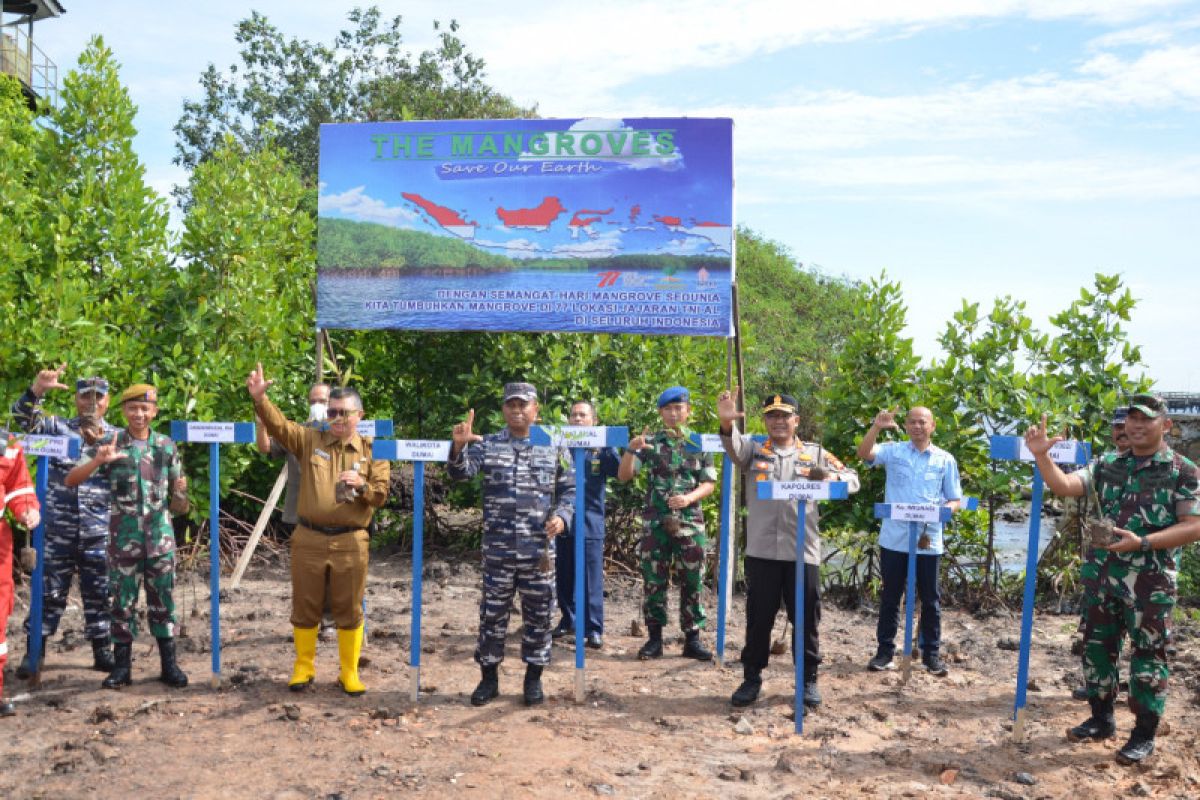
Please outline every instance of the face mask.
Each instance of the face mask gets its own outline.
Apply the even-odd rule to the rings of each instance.
[[[310,406],[310,421],[324,421],[327,417],[326,411],[327,407],[327,403],[312,403]]]

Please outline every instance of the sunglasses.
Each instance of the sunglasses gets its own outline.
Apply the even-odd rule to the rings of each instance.
[[[358,409],[334,408],[327,408],[326,414],[329,419],[335,419],[344,417],[348,418],[358,413]]]

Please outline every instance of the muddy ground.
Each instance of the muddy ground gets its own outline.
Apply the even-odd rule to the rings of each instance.
[[[664,659],[640,663],[630,624],[639,616],[640,584],[630,577],[611,576],[605,649],[588,653],[586,703],[575,704],[573,646],[556,644],[543,707],[525,708],[520,700],[519,615],[514,612],[499,701],[477,709],[466,699],[479,676],[472,657],[480,580],[473,561],[435,561],[426,566],[421,701],[409,701],[410,560],[399,555],[373,558],[368,594],[368,634],[362,676],[369,692],[351,699],[336,688],[336,635],[324,636],[318,652],[318,684],[303,694],[285,690],[292,660],[286,563],[256,567],[222,605],[222,685],[212,688],[207,584],[203,575],[182,576],[178,595],[186,630],[179,647],[192,686],[170,691],[157,681],[157,654],[145,633],[135,645],[135,685],[120,691],[105,691],[91,665],[76,594],[60,631],[50,642],[40,687],[31,690],[12,675],[25,643],[15,635],[6,685],[17,698],[18,716],[0,722],[0,798],[379,798],[402,794],[480,797],[812,798],[975,797],[1023,798],[1200,797],[1200,633],[1184,628],[1178,634],[1171,699],[1157,754],[1143,767],[1119,767],[1111,757],[1133,724],[1128,710],[1118,711],[1119,737],[1114,743],[1072,745],[1063,732],[1087,716],[1086,707],[1068,696],[1079,672],[1070,648],[1075,618],[1043,615],[1036,619],[1026,743],[1014,744],[1011,719],[1020,619],[1008,616],[979,619],[948,609],[943,631],[952,672],[942,679],[917,671],[905,686],[897,673],[869,673],[864,665],[873,652],[874,614],[825,606],[822,628],[821,709],[805,720],[803,736],[793,735],[791,670],[786,657],[774,657],[763,698],[748,710],[733,710],[727,700],[739,681],[744,596],[734,598],[725,666],[682,660],[677,630]],[[28,605],[25,590],[9,626],[16,629]],[[715,625],[715,598],[709,593],[710,632]]]

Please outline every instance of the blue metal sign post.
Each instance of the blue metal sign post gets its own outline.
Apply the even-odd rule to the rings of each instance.
[[[36,565],[31,578],[29,647],[28,655],[31,669],[30,686],[37,686],[40,682],[40,665],[43,643],[43,629],[44,608],[46,499],[48,491],[49,458],[64,458],[77,459],[81,451],[81,440],[73,436],[56,436],[24,435],[17,437],[27,456],[34,456],[38,458],[36,481],[36,495],[42,511],[41,520],[31,533],[31,547],[36,551]]]
[[[795,659],[794,711],[795,733],[800,735],[803,730],[804,707],[803,703],[804,647],[804,632],[805,606],[804,602],[805,576],[804,556],[806,535],[806,508],[808,500],[843,500],[849,496],[848,483],[841,481],[760,481],[756,484],[759,499],[797,501],[796,553],[793,640]]]
[[[1040,534],[1042,504],[1044,495],[1044,481],[1038,468],[1034,466],[1031,503],[1030,526],[1027,551],[1020,646],[1014,712],[1013,739],[1017,742],[1023,741],[1026,710],[1026,694],[1030,656]],[[990,453],[992,460],[1014,460],[1030,462],[1035,460],[1020,436],[992,436]],[[1050,450],[1050,459],[1061,464],[1086,464],[1090,458],[1090,448],[1087,444],[1068,440],[1060,442]]]
[[[377,440],[373,442],[372,458],[394,461],[412,461],[414,469],[412,585],[410,624],[410,698],[415,703],[419,701],[422,608],[423,542],[425,463],[429,461],[442,462],[448,460],[451,442],[440,440]]]
[[[175,442],[204,443],[209,445],[210,565],[210,611],[212,650],[212,688],[219,688],[221,647],[220,632],[220,567],[219,554],[220,471],[219,448],[221,443],[249,444],[256,442],[255,423],[227,422],[199,422],[174,420],[170,423],[171,437]]]
[[[575,523],[574,548],[575,659],[575,697],[577,704],[585,701],[585,674],[586,662],[584,642],[586,617],[585,580],[585,500],[586,462],[588,450],[600,447],[626,447],[629,440],[627,427],[598,426],[594,427],[574,426],[550,427],[534,426],[530,435],[531,441],[538,445],[551,445],[571,449],[573,453],[576,492],[574,516]]]

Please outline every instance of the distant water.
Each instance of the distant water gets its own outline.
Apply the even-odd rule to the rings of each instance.
[[[995,534],[995,545],[999,562],[1004,572],[1021,572],[1025,569],[1030,531],[1029,519],[1019,522],[1009,522],[997,519]],[[1059,517],[1049,517],[1043,514],[1039,534],[1038,548],[1039,560],[1054,535]]]

